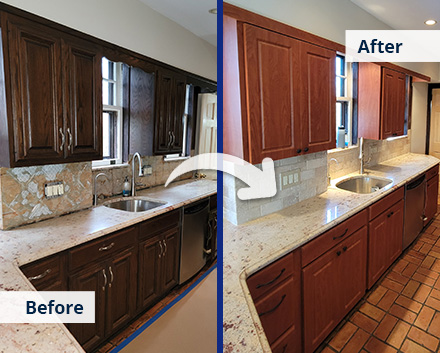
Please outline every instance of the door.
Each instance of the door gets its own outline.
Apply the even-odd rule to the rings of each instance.
[[[77,161],[84,160],[98,160],[102,159],[102,85],[101,62],[102,59],[101,48],[92,43],[73,38],[63,40],[63,58],[65,65],[65,101],[69,103],[66,107],[66,140],[67,145],[66,152],[67,158]]]
[[[430,129],[429,150],[429,154],[435,157],[440,159],[440,88],[436,88],[432,90],[431,111],[430,118]]]
[[[62,144],[63,124],[63,104],[61,56],[61,46],[59,33],[46,27],[13,15],[8,15],[8,32],[10,69],[12,89],[12,117],[14,136],[14,150],[15,166],[62,162],[64,153]]]
[[[105,315],[106,287],[105,283],[109,280],[109,275],[106,270],[105,263],[101,263],[89,266],[84,270],[79,273],[69,277],[69,290],[74,291],[95,291],[95,323],[79,324],[68,324],[69,329],[74,336],[85,350],[89,351],[95,347],[105,338]]]
[[[279,159],[291,157],[301,152],[300,108],[299,103],[300,96],[299,87],[300,55],[299,48],[299,41],[283,35],[244,23],[244,43],[247,99],[249,135],[244,137],[249,147],[249,156],[247,160],[253,164],[261,163],[264,158],[269,157],[273,159]]]
[[[161,259],[163,251],[162,240],[162,236],[155,236],[144,241],[140,244],[139,251],[140,251],[139,258],[139,291],[138,306],[142,309],[147,307],[155,301],[161,294]]]
[[[166,231],[163,237],[164,250],[162,258],[163,269],[162,292],[163,293],[167,292],[177,285],[179,280],[179,268],[180,232],[180,228],[174,228]]]
[[[217,153],[217,94],[206,93],[204,94],[199,94],[198,105],[198,116],[197,120],[199,123],[197,137],[197,148],[198,154],[205,153]]]
[[[106,329],[106,336],[122,327],[129,319],[133,317],[136,306],[137,274],[136,261],[137,253],[134,252],[134,248],[132,248],[114,257],[108,264],[108,272],[109,276],[108,283]]]
[[[312,153],[331,149],[336,147],[336,99],[335,76],[335,70],[336,52],[316,46],[302,41],[301,46],[301,81],[302,85],[301,89],[302,95],[301,118],[303,126],[302,140],[303,140],[301,148],[306,152]]]

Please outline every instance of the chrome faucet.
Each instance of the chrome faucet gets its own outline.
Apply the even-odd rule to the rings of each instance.
[[[135,196],[136,192],[136,186],[135,177],[136,179],[135,172],[135,159],[138,158],[139,169],[138,176],[142,177],[143,175],[144,177],[142,165],[142,160],[140,155],[137,151],[136,153],[134,153],[131,163],[132,163],[132,191],[131,196]]]
[[[94,181],[94,192],[93,205],[97,205],[98,198],[97,193],[97,189],[96,184],[97,180],[100,176],[104,176],[107,180],[109,180],[107,175],[104,173],[99,173],[95,176]]]
[[[327,171],[328,185],[330,185],[331,181],[331,175],[330,177],[329,167]],[[335,161],[337,165],[338,164],[339,166],[339,163],[336,158],[331,158],[328,163],[328,166],[330,166],[330,163],[333,161]]]
[[[360,165],[360,173],[361,175],[365,173],[365,165],[369,163],[371,159],[371,151],[370,149],[370,154],[368,159],[365,163],[364,158],[365,158],[363,148],[364,140],[363,142],[363,137],[360,137],[359,142],[359,147],[360,151],[359,155]]]

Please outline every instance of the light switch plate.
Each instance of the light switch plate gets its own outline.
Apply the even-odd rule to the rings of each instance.
[[[280,174],[280,190],[284,190],[285,189],[293,186],[298,183],[299,183],[300,179],[299,176],[300,170],[298,169],[296,170],[284,172]]]
[[[64,185],[62,181],[58,181],[54,182],[46,183],[44,188],[45,192],[45,198],[50,199],[62,196],[64,193]]]

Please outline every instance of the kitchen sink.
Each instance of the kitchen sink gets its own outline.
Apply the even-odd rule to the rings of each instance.
[[[122,200],[108,203],[104,204],[105,207],[116,209],[129,212],[142,212],[156,208],[165,205],[165,203],[161,202],[154,201],[142,199],[130,199],[126,200]]]
[[[352,192],[361,194],[365,194],[372,193],[381,189],[385,187],[391,187],[393,182],[391,179],[365,175],[357,175],[359,176],[350,177],[341,181],[336,184],[336,187],[344,190]]]

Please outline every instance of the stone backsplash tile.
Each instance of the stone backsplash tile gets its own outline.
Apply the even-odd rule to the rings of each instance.
[[[62,164],[30,167],[14,168],[0,168],[1,220],[1,229],[7,229],[21,225],[34,222],[87,208],[92,205],[92,173],[91,162],[86,162],[82,163]],[[47,182],[62,181],[64,185],[64,195],[51,199],[47,199],[44,194],[44,187]]]

